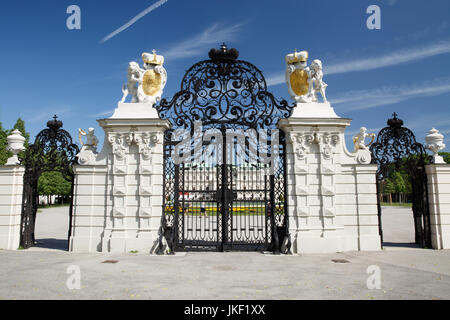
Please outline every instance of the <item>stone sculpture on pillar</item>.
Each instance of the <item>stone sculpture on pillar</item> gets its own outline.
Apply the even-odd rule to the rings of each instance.
[[[7,151],[9,151],[14,154],[13,155],[12,157],[8,159],[6,165],[11,166],[18,165],[20,164],[17,154],[25,150],[24,143],[26,139],[24,138],[19,130],[14,130],[11,135],[7,137],[8,144]]]
[[[142,69],[136,61],[130,62],[128,66],[128,82],[122,87],[123,96],[111,118],[158,118],[158,114],[153,107],[160,100],[167,81],[167,72],[163,66],[164,62],[164,57],[156,54],[155,50],[151,53],[143,53],[142,58],[144,63]],[[129,103],[125,102],[128,96],[132,96]]]
[[[317,93],[320,93],[325,103],[327,102],[325,91],[328,85],[322,81],[323,77],[322,64],[321,60],[316,59],[311,63],[309,77],[308,81],[309,83],[309,88],[308,97],[310,97],[312,102],[318,102]]]
[[[82,147],[80,151],[77,155],[79,163],[82,165],[94,165],[96,161],[97,152],[98,138],[94,134],[94,128],[89,128],[88,133],[80,128],[79,131],[79,137],[80,143]],[[86,136],[86,144],[82,140],[82,136]]]
[[[359,133],[353,137],[353,141],[355,149],[354,152],[356,152],[359,150],[365,150],[369,151],[369,149],[370,145],[374,142],[376,135],[377,134],[371,133],[367,133],[367,129],[365,127],[361,127]],[[365,142],[366,138],[370,137],[371,139],[370,143],[366,145]]]
[[[140,68],[138,63],[133,61],[129,63],[128,72],[128,82],[122,89],[124,95],[120,103],[124,103],[128,95],[131,95],[131,103],[142,103],[149,104],[152,106],[161,99],[162,93],[167,81],[167,73],[163,65],[164,61],[164,57],[156,54],[156,50],[153,50],[153,54],[143,53],[142,56],[144,63],[143,68]]]
[[[429,133],[426,137],[426,144],[427,142],[426,148],[433,152],[434,162],[436,164],[445,164],[443,157],[439,155],[439,151],[443,150],[447,146],[443,143],[444,139],[444,135],[440,134],[438,130],[434,128],[432,128],[429,132]]]
[[[309,55],[307,51],[298,52],[295,49],[294,53],[288,54],[285,59],[287,65],[286,72],[286,81],[290,95],[297,105],[293,113],[292,117],[309,118],[339,118],[329,103],[326,96],[326,89],[328,85],[323,80],[322,60],[314,59],[309,67],[308,60]],[[323,102],[319,102],[318,95],[320,92]]]
[[[375,140],[376,134],[372,133],[367,133],[367,129],[365,127],[361,127],[359,133],[353,137],[354,148],[354,152],[352,153],[356,154],[356,159],[358,163],[363,164],[368,164],[371,162],[372,158],[371,152],[370,152],[369,148]],[[366,145],[365,141],[367,138],[371,138],[371,141],[367,144]]]

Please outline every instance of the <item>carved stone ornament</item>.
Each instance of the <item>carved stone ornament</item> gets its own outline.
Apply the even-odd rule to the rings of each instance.
[[[332,133],[323,133],[321,136],[321,142],[322,146],[321,151],[324,158],[325,159],[330,159],[333,157],[334,149],[339,143],[340,142],[340,138],[338,134]]]
[[[290,140],[293,145],[294,152],[297,158],[301,160],[305,159],[307,155],[307,149],[305,145],[306,143],[310,143],[309,144],[313,141],[314,137],[310,134],[298,133],[297,134],[291,133],[289,136]]]
[[[139,151],[139,152],[142,156],[144,160],[149,160],[151,157],[151,150],[150,145],[151,137],[150,133],[146,132],[138,134],[137,133],[134,137],[134,142],[138,145]]]
[[[110,134],[109,133],[108,140],[112,147],[112,151],[115,156],[116,156],[118,160],[120,160],[124,159],[126,154],[125,152],[126,148],[123,146],[125,135],[123,134],[116,134],[112,133],[114,134]]]
[[[293,149],[295,154],[298,159],[305,159],[308,153],[308,149],[307,147],[313,144],[320,145],[321,147],[321,152],[326,160],[332,158],[334,152],[334,148],[339,144],[340,138],[338,134],[334,133],[319,133],[315,127],[311,132],[295,133],[289,133],[289,139],[293,145]]]

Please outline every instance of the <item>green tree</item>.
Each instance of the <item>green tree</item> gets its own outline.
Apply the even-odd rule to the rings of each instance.
[[[386,180],[383,189],[383,193],[388,194],[389,196],[389,203],[392,204],[392,193],[394,193],[396,189],[395,188],[395,184],[389,178],[387,179]]]
[[[397,193],[399,202],[402,203],[404,194],[406,192],[407,188],[406,184],[401,173],[399,172],[394,172],[393,177],[395,192]]]
[[[7,143],[7,138],[8,134],[6,130],[4,130],[1,121],[0,124],[0,165],[4,165],[7,161],[7,160],[11,155],[11,153],[6,150],[8,144]]]
[[[444,161],[448,164],[450,164],[450,152],[440,152],[439,155],[441,155],[444,159]]]
[[[71,183],[63,178],[63,176],[60,172],[56,171],[50,172],[44,172],[40,177],[38,183],[38,194],[44,196],[48,197],[54,195],[59,196],[66,197],[70,196],[71,188]]]

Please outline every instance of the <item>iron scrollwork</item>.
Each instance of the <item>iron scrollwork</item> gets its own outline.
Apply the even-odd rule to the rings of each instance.
[[[404,127],[404,122],[394,113],[392,118],[387,121],[388,126],[381,130],[376,141],[370,148],[372,155],[372,163],[378,164],[377,179],[377,188],[379,196],[382,188],[381,185],[395,172],[402,172],[406,173],[410,180],[412,187],[412,193],[413,211],[415,223],[415,242],[423,247],[431,248],[431,236],[429,206],[427,186],[427,178],[425,170],[425,164],[432,162],[432,157],[427,154],[425,148],[421,143],[417,142],[414,133],[409,129]],[[381,209],[380,198],[378,198],[378,211],[380,231],[380,235],[383,242],[383,236],[381,220]]]
[[[62,129],[63,123],[55,116],[53,120],[47,122],[47,128],[41,131],[36,137],[34,144],[30,145],[25,152],[24,156],[20,159],[21,165],[25,166],[24,183],[21,222],[21,236],[20,243],[22,247],[26,249],[35,245],[35,237],[34,233],[36,216],[39,202],[38,187],[38,180],[42,173],[52,171],[57,171],[61,173],[65,180],[69,181],[72,185],[71,196],[71,201],[73,198],[73,185],[74,175],[72,166],[77,163],[76,155],[80,152],[78,146],[73,143],[70,134],[66,131]],[[70,237],[72,217],[72,200],[70,206],[70,216],[69,237]]]
[[[193,247],[200,246],[216,245],[224,251],[224,243],[236,247],[243,248],[253,240],[241,234],[235,224],[243,223],[243,218],[238,218],[239,203],[238,196],[249,203],[263,202],[263,207],[251,210],[263,210],[265,214],[265,225],[267,236],[264,240],[266,247],[278,252],[285,237],[289,237],[286,200],[285,193],[286,184],[284,163],[273,175],[254,178],[257,186],[238,185],[236,181],[236,170],[251,177],[250,161],[244,165],[236,163],[224,163],[213,168],[204,163],[191,167],[175,164],[172,156],[179,141],[173,141],[175,129],[183,129],[193,133],[196,123],[200,122],[203,130],[214,129],[221,133],[224,140],[227,130],[265,129],[270,133],[277,128],[278,121],[291,115],[294,107],[285,100],[278,101],[267,89],[266,81],[261,71],[249,62],[238,60],[239,52],[235,49],[228,49],[224,43],[220,49],[211,49],[208,60],[201,61],[195,64],[187,71],[182,80],[180,91],[175,94],[171,100],[163,99],[156,108],[161,119],[167,119],[173,127],[164,134],[164,215],[160,235],[164,235],[169,244],[183,248],[189,242],[185,235],[199,227],[189,226],[191,222],[196,224],[201,220],[192,211],[194,206],[205,212],[205,201],[208,208],[214,207],[217,213],[216,222],[207,235],[200,232],[191,238]],[[285,133],[280,132],[280,162],[285,162]],[[197,173],[202,177],[196,182],[192,183],[192,177]],[[237,152],[232,145],[224,152]],[[202,184],[208,184],[212,187],[203,189]],[[174,235],[167,235],[167,230],[173,231]],[[188,199],[194,195],[197,200]],[[193,217],[185,220],[190,213]],[[208,148],[205,144],[201,148]],[[276,241],[279,236],[284,237]]]
[[[192,66],[186,73],[181,84],[181,89],[170,102],[163,98],[157,109],[162,119],[168,119],[175,128],[192,128],[195,121],[200,121],[205,125],[212,123],[221,123],[239,125],[251,128],[266,127],[274,127],[279,119],[289,117],[293,109],[286,100],[277,101],[271,93],[267,91],[267,84],[261,71],[253,65],[245,61],[237,60],[238,54],[236,49],[228,49],[224,44],[220,50],[212,49],[209,54],[211,59],[199,62]]]

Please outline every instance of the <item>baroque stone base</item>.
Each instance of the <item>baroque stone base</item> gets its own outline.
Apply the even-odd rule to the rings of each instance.
[[[110,119],[159,119],[158,113],[151,103],[121,103],[119,102],[117,107],[113,115]]]
[[[296,107],[295,107],[291,118],[340,118],[335,112],[333,108],[330,103],[316,103],[297,103]]]
[[[353,236],[343,235],[338,232],[332,233],[328,232],[329,234],[323,237],[300,232],[299,233],[293,244],[293,254],[310,253],[331,253],[355,251],[377,251],[381,250],[381,243],[379,235],[371,235]]]

